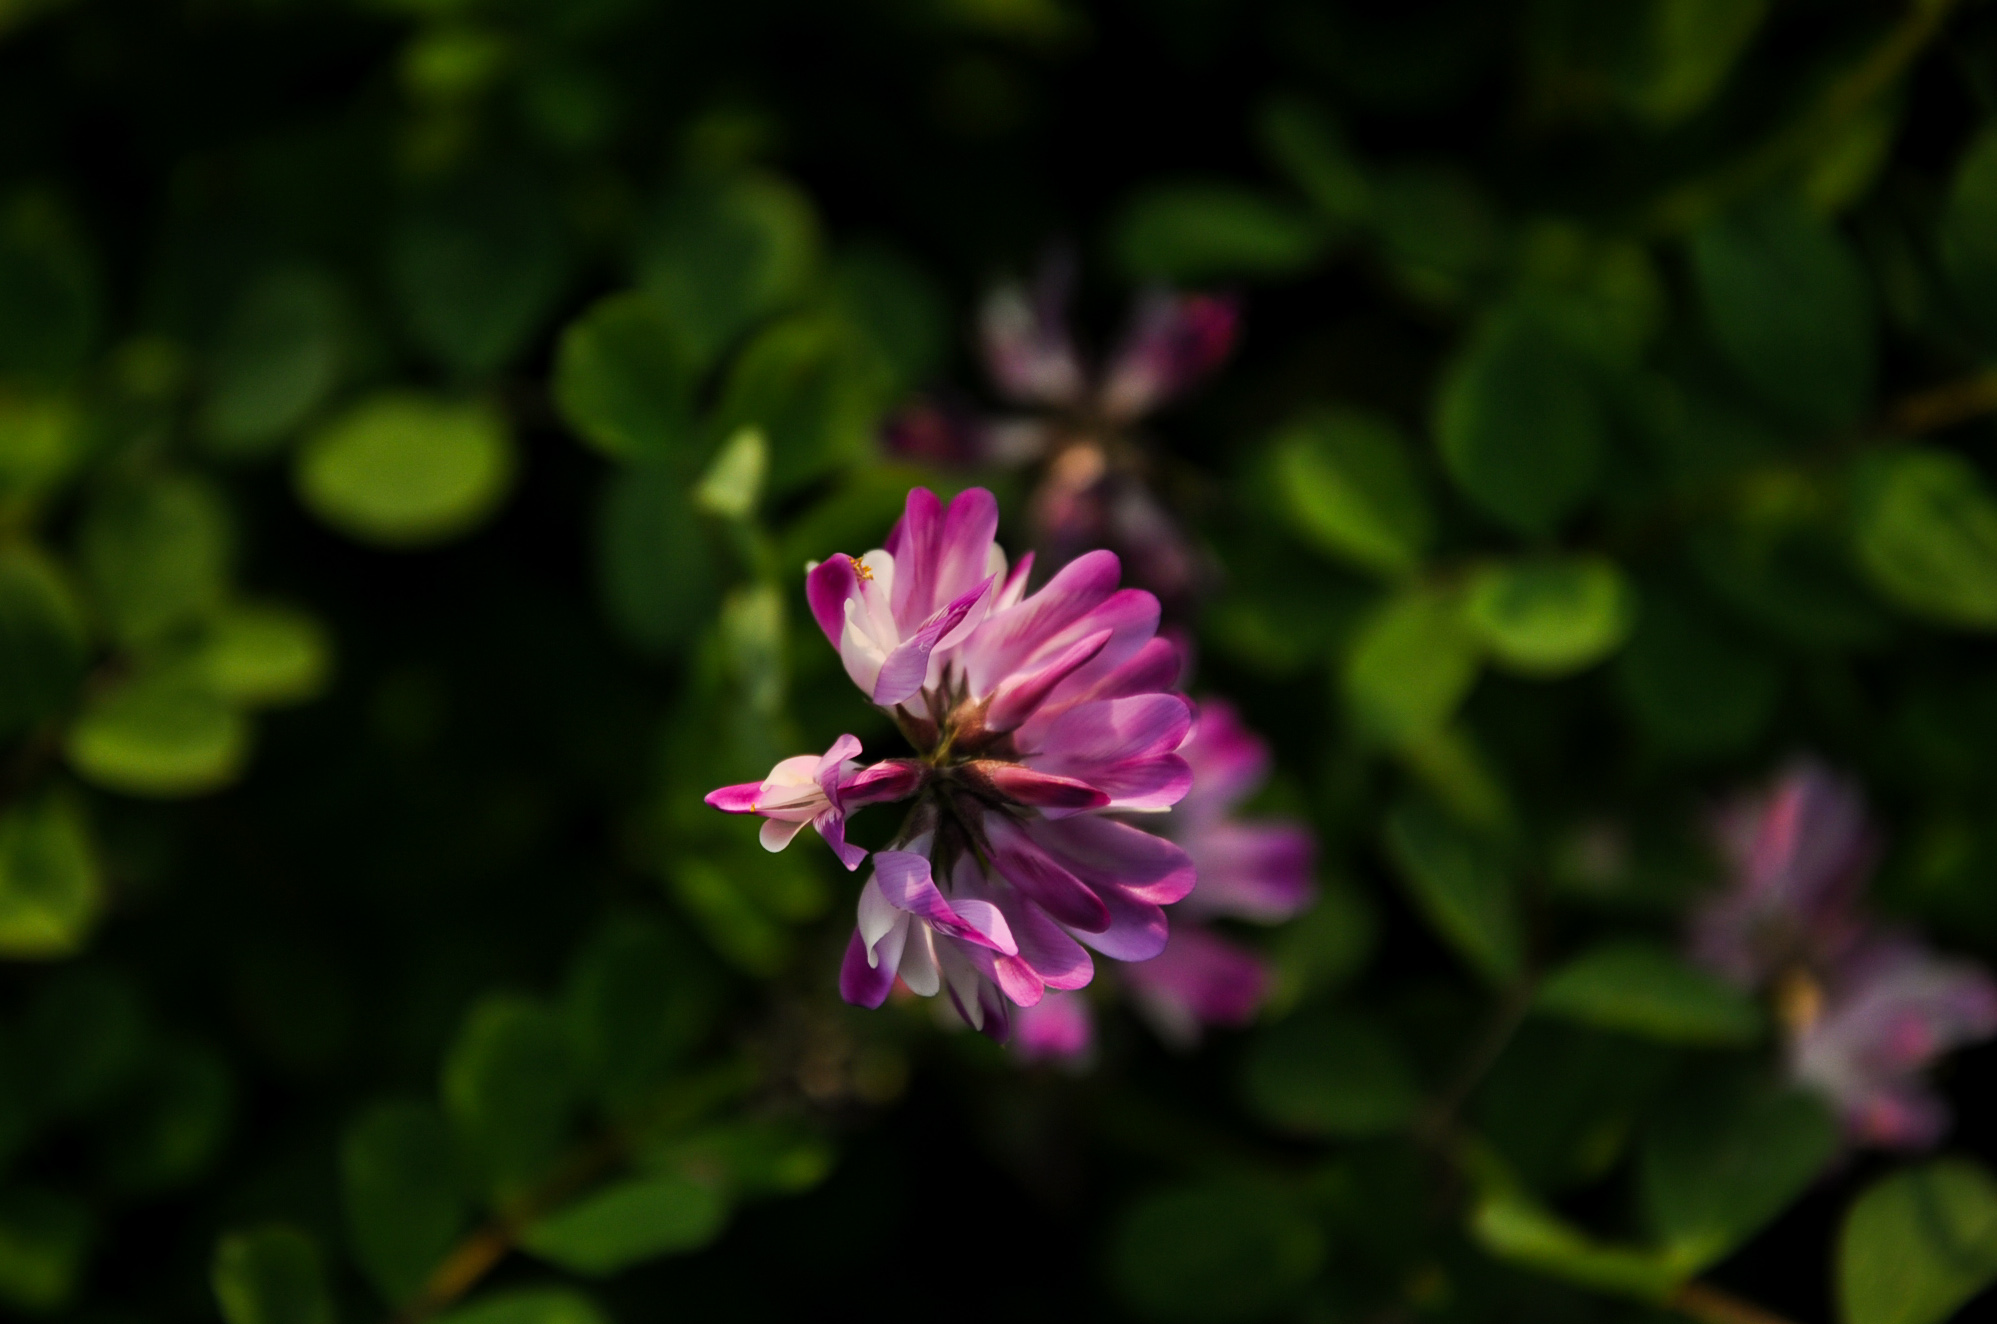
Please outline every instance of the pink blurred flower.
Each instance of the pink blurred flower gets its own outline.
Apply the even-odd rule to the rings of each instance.
[[[1730,885],[1694,912],[1690,945],[1695,960],[1743,988],[1768,991],[1784,1030],[1791,1075],[1829,1100],[1850,1140],[1891,1148],[1916,1148],[1937,1142],[1948,1126],[1947,1106],[1920,1080],[1923,1071],[1951,1049],[1997,1035],[1997,983],[1975,963],[1936,956],[1911,937],[1882,928],[1861,906],[1864,887],[1878,854],[1878,841],[1857,787],[1804,760],[1788,769],[1765,795],[1745,797],[1721,813],[1718,836],[1731,873]]]
[[[915,489],[884,546],[860,556],[835,554],[809,570],[806,594],[815,618],[860,690],[895,718],[918,758],[848,769],[858,742],[785,762],[756,788],[728,787],[709,798],[722,809],[765,813],[778,823],[814,822],[837,849],[843,844],[843,809],[878,791],[917,799],[894,845],[876,856],[841,973],[841,992],[850,1002],[878,1007],[897,980],[925,997],[946,990],[967,1022],[1003,1040],[1013,1006],[1035,1006],[1048,991],[1082,988],[1094,975],[1089,948],[1118,960],[1146,960],[1164,948],[1168,929],[1163,906],[1182,899],[1194,883],[1192,860],[1181,847],[1107,814],[1170,808],[1187,792],[1192,772],[1178,751],[1191,724],[1191,704],[1176,690],[1178,650],[1156,635],[1160,607],[1151,593],[1118,588],[1118,558],[1103,550],[1079,557],[1034,594],[1025,592],[1031,557],[1012,567],[994,541],[999,512],[989,491],[969,489],[946,507],[927,489]]]
[[[1067,326],[1067,304],[1074,273],[1072,263],[1058,258],[1048,263],[1033,286],[1006,284],[989,294],[978,319],[979,341],[988,375],[1003,399],[1032,413],[986,420],[965,411],[918,400],[890,422],[885,433],[889,447],[912,458],[967,465],[1039,466],[1039,476],[1028,508],[1035,542],[1055,567],[1091,548],[1108,546],[1123,555],[1134,580],[1171,601],[1190,594],[1201,571],[1198,555],[1150,487],[1149,460],[1132,431],[1143,418],[1187,393],[1226,360],[1239,333],[1239,306],[1231,296],[1152,290],[1139,299],[1124,337],[1099,371],[1086,362]]]
[[[1050,991],[1034,1006],[1020,1009],[1014,1016],[1013,1050],[1026,1062],[1050,1061],[1071,1066],[1083,1065],[1092,1054],[1094,1043],[1094,1013],[1086,995],[1079,992]]]

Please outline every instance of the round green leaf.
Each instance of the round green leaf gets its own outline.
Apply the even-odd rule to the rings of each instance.
[[[693,412],[694,365],[681,337],[650,297],[640,293],[625,293],[602,299],[563,332],[552,383],[555,402],[570,426],[587,442],[614,458],[627,460],[642,456],[676,461],[681,471],[693,468],[695,442]]]
[[[0,384],[0,495],[10,502],[37,499],[58,484],[84,458],[91,440],[85,414],[73,398],[62,394],[19,391]]]
[[[99,786],[133,795],[172,798],[206,793],[233,782],[247,759],[252,739],[249,720],[190,669],[177,669],[140,674],[94,697],[66,735],[64,749],[72,769]]]
[[[726,1225],[728,1205],[714,1189],[675,1173],[635,1178],[611,1185],[527,1226],[520,1240],[526,1250],[565,1269],[590,1276],[607,1276],[646,1259],[696,1249],[711,1242]]]
[[[1395,1043],[1380,1026],[1348,1014],[1316,1011],[1288,1019],[1258,1031],[1246,1056],[1243,1083],[1247,1101],[1256,1115],[1277,1130],[1307,1136],[1360,1137],[1392,1133],[1410,1123],[1421,1101],[1418,1085]]]
[[[1594,665],[1620,648],[1634,624],[1634,593],[1616,565],[1601,557],[1581,557],[1486,566],[1473,577],[1465,595],[1464,612],[1496,664],[1532,676],[1559,676]]]
[[[105,1116],[99,1138],[100,1164],[107,1179],[118,1191],[135,1196],[151,1196],[191,1181],[206,1171],[228,1137],[235,1101],[234,1084],[226,1063],[214,1050],[193,1042],[169,1041]]]
[[[1780,693],[1781,670],[1769,653],[1704,612],[1672,596],[1646,593],[1643,614],[1618,666],[1622,691],[1643,731],[1661,747],[1690,757],[1735,752],[1752,744],[1771,718]]]
[[[228,701],[249,707],[301,702],[317,695],[326,685],[331,667],[331,651],[324,627],[305,613],[274,606],[236,606],[224,610],[210,624],[195,655],[195,664],[206,683]]]
[[[1836,1278],[1844,1324],[1941,1324],[1973,1297],[1997,1281],[1997,1182],[1983,1166],[1961,1159],[1942,1159],[1897,1172],[1870,1187],[1850,1209],[1838,1242]]]
[[[359,404],[313,434],[298,455],[294,478],[302,501],[325,523],[359,540],[387,547],[418,547],[448,540],[475,529],[497,510],[509,490],[515,471],[514,445],[503,419],[489,406],[473,402],[454,402],[407,392],[383,393]]]
[[[1859,471],[1855,504],[1854,539],[1859,563],[1875,587],[1898,604],[1922,616],[1967,629],[1997,630],[1997,504],[1978,472],[1967,461],[1950,452],[1929,448],[1907,448],[1875,459]]]
[[[1322,549],[1366,568],[1395,576],[1417,569],[1430,541],[1434,520],[1396,428],[1383,420],[1343,411],[1317,413],[1294,422],[1275,439],[1272,452],[1272,482],[1294,529]]]
[[[1117,1224],[1110,1249],[1110,1277],[1121,1295],[1142,1318],[1168,1322],[1250,1321],[1265,1318],[1290,1302],[1316,1273],[1323,1256],[1323,1242],[1316,1229],[1275,1192],[1250,1185],[1217,1181],[1176,1187],[1148,1196],[1127,1210]]]
[[[1492,982],[1503,986],[1516,980],[1524,967],[1524,934],[1510,877],[1489,846],[1425,801],[1408,801],[1392,810],[1386,822],[1386,840],[1390,855],[1416,901],[1436,931]]]
[[[15,804],[0,819],[0,956],[45,958],[70,955],[82,946],[102,906],[101,879],[88,837],[73,804],[57,795]]]
[[[85,648],[82,624],[75,598],[53,563],[24,549],[0,552],[0,738],[12,737],[68,709],[84,674]]]
[[[226,1324],[333,1324],[335,1318],[317,1245],[308,1234],[288,1225],[270,1225],[224,1236],[217,1244],[210,1280]]]
[[[818,265],[820,241],[817,219],[810,200],[790,183],[772,175],[746,173],[722,179],[701,178],[687,182],[669,198],[642,249],[639,261],[641,282],[692,353],[692,364],[703,369],[749,327],[800,297]]]
[[[1360,724],[1390,743],[1417,739],[1444,726],[1477,680],[1480,658],[1477,641],[1466,626],[1455,594],[1418,587],[1394,596],[1359,631],[1345,660],[1342,677],[1345,696]]]
[[[1670,1042],[1706,1045],[1742,1044],[1754,1041],[1765,1027],[1758,1006],[1738,990],[1687,964],[1668,951],[1644,943],[1614,942],[1593,948],[1555,971],[1540,987],[1535,1006],[1542,1012],[1585,1023]]]
[[[329,397],[343,370],[346,311],[343,293],[325,274],[307,269],[281,269],[268,274],[249,287],[224,326],[214,352],[207,395],[197,424],[209,448],[224,455],[261,455],[287,439]]]
[[[568,1141],[582,1082],[562,1019],[542,1004],[520,997],[492,995],[475,1004],[444,1060],[440,1093],[454,1133],[479,1166],[493,1192],[502,1196],[518,1193],[550,1172]]]
[[[1270,278],[1293,274],[1311,266],[1323,252],[1326,237],[1319,222],[1282,200],[1225,181],[1192,181],[1152,187],[1131,200],[1115,222],[1110,244],[1122,269],[1133,278],[1181,281],[1203,281],[1229,277]]]
[[[78,1288],[92,1238],[93,1222],[89,1209],[74,1197],[40,1189],[16,1186],[0,1192],[0,1301],[27,1313],[48,1314],[59,1310],[69,1302]]]
[[[117,639],[128,646],[147,644],[218,609],[227,594],[233,541],[228,514],[219,491],[204,479],[182,475],[166,475],[111,485],[86,511],[80,537],[80,556],[98,607]]]

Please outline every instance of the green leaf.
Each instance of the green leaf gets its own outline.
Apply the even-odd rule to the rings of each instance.
[[[524,1249],[567,1270],[593,1277],[607,1276],[649,1258],[697,1249],[710,1243],[722,1231],[728,1216],[728,1204],[714,1189],[674,1173],[639,1177],[617,1182],[527,1226],[520,1239]]]
[[[65,711],[74,700],[86,662],[82,617],[73,594],[54,563],[28,549],[0,550],[0,739],[14,737]]]
[[[1908,447],[1874,457],[1857,471],[1853,539],[1859,564],[1875,587],[1889,599],[1918,615],[1965,629],[1997,630],[1997,505],[1977,469],[1955,453],[1927,447]]]
[[[554,1011],[536,1001],[509,995],[492,995],[475,1004],[444,1060],[440,1093],[454,1132],[500,1199],[517,1195],[548,1174],[560,1158],[573,1127],[581,1082],[564,1023]]]
[[[1777,197],[1712,219],[1691,240],[1692,267],[1708,326],[1724,358],[1766,402],[1799,422],[1829,430],[1857,422],[1871,403],[1876,361],[1874,316],[1865,276],[1857,257],[1830,224],[1794,199]]]
[[[1649,0],[1638,7],[1642,15],[1640,48],[1622,71],[1618,80],[1622,101],[1643,118],[1659,128],[1677,124],[1708,104],[1764,22],[1768,9],[1768,0]]]
[[[207,391],[196,423],[208,449],[229,457],[267,454],[292,436],[331,395],[344,369],[347,310],[343,292],[326,274],[311,269],[284,268],[269,272],[246,290],[221,330],[213,355]]]
[[[1633,628],[1636,611],[1633,591],[1617,566],[1606,558],[1585,556],[1484,566],[1472,578],[1465,595],[1465,615],[1496,664],[1529,676],[1557,677],[1595,665],[1620,648]]]
[[[194,665],[207,685],[229,702],[252,707],[298,703],[315,697],[325,688],[331,669],[331,647],[324,628],[311,615],[278,606],[235,605],[225,609],[210,622],[194,655]]]
[[[1393,1039],[1379,1026],[1348,1013],[1321,1011],[1302,1014],[1256,1031],[1245,1060],[1243,1083],[1248,1106],[1263,1122],[1281,1131],[1304,1136],[1349,1138],[1389,1134],[1410,1124],[1420,1103],[1419,1087]]]
[[[1818,1098],[1741,1072],[1696,1079],[1661,1099],[1643,1134],[1638,1168],[1643,1209],[1669,1258],[1689,1275],[1718,1262],[1780,1214],[1834,1160],[1840,1139],[1835,1121]]]
[[[652,1092],[663,1086],[710,1030],[718,1008],[717,972],[707,957],[679,932],[647,920],[626,919],[614,922],[596,936],[578,958],[565,993],[564,1014],[581,1069],[613,1111],[630,1112],[642,1106]]]
[[[763,1196],[794,1195],[818,1185],[831,1171],[836,1155],[824,1138],[796,1125],[766,1120],[737,1120],[714,1125],[688,1135],[674,1135],[643,1150],[639,1160],[647,1169],[674,1172],[717,1190],[729,1200],[740,1201]]]
[[[518,1289],[491,1294],[437,1317],[436,1324],[608,1324],[607,1319],[586,1296],[565,1289]]]
[[[891,373],[895,394],[919,387],[937,372],[951,344],[950,307],[930,275],[891,248],[865,243],[842,252],[834,262],[830,280],[832,300],[839,313],[871,343]]]
[[[1768,723],[1780,693],[1781,671],[1773,658],[1706,613],[1670,595],[1646,593],[1643,615],[1619,663],[1619,682],[1636,719],[1650,739],[1667,750],[1687,756],[1710,756],[1738,751],[1751,745]]]
[[[0,210],[0,376],[59,382],[77,372],[91,350],[99,317],[99,280],[92,258],[79,239],[80,227],[47,197],[29,192],[12,197]]]
[[[1302,536],[1329,553],[1391,577],[1417,570],[1431,541],[1434,519],[1398,431],[1384,419],[1343,411],[1321,411],[1295,421],[1276,437],[1272,451],[1272,482],[1290,523]]]
[[[0,1301],[26,1312],[45,1314],[61,1310],[75,1296],[93,1237],[92,1218],[86,1205],[70,1196],[36,1188],[14,1187],[0,1190]]]
[[[791,184],[775,176],[750,173],[727,178],[690,180],[670,197],[645,242],[639,260],[640,280],[693,354],[692,363],[703,369],[751,326],[801,298],[820,261],[818,223],[809,199]]]
[[[687,480],[676,466],[658,460],[634,464],[609,476],[595,528],[598,589],[610,621],[631,645],[648,654],[661,655],[683,648],[718,605],[721,575],[711,534],[692,505]]]
[[[142,1065],[146,1039],[145,1011],[130,981],[106,969],[86,967],[65,969],[40,987],[30,1005],[23,1028],[22,1045],[40,1112],[58,1119],[97,1110],[126,1088]]]
[[[309,1234],[288,1225],[273,1224],[223,1236],[217,1245],[211,1272],[212,1288],[226,1324],[333,1324],[335,1316],[318,1247]]]
[[[1516,982],[1524,968],[1524,939],[1511,879],[1490,848],[1426,802],[1408,801],[1395,808],[1387,818],[1386,841],[1391,857],[1412,895],[1435,930],[1489,980],[1500,985]]]
[[[469,1213],[445,1120],[431,1104],[410,1102],[377,1104],[354,1121],[346,1131],[339,1156],[346,1225],[355,1261],[392,1307],[413,1297],[451,1248],[468,1221]]]
[[[465,375],[488,374],[508,364],[524,350],[561,294],[570,268],[567,245],[546,183],[512,171],[478,175],[419,205],[401,220],[388,241],[391,282],[418,345],[450,368]]]
[[[228,784],[238,776],[251,751],[251,727],[244,715],[215,691],[199,673],[184,667],[144,672],[94,696],[65,736],[64,753],[73,770],[96,785],[135,796],[174,798],[205,794]]]
[[[1293,1300],[1316,1273],[1325,1253],[1320,1233],[1278,1192],[1242,1182],[1210,1181],[1168,1188],[1141,1199],[1123,1213],[1111,1236],[1109,1273],[1112,1285],[1141,1318],[1167,1322],[1247,1321],[1268,1316]]]
[[[511,487],[516,466],[513,441],[504,420],[493,408],[478,402],[456,402],[410,392],[386,392],[362,401],[313,433],[298,454],[294,477],[300,499],[322,521],[357,540],[392,548],[417,547],[446,541],[473,530],[497,511]]]
[[[888,370],[855,328],[835,316],[800,314],[777,321],[759,332],[743,349],[727,376],[715,420],[725,434],[752,427],[765,435],[769,450],[769,491],[774,496],[784,495],[872,453],[879,421],[891,401]]]
[[[12,805],[0,819],[0,958],[50,958],[71,955],[83,946],[102,908],[103,896],[101,877],[86,831],[72,802],[59,795],[47,795]]]
[[[1982,331],[1986,341],[1997,341],[1997,124],[1986,125],[1972,141],[1958,164],[1950,194],[1940,221],[1938,244],[1942,268],[1951,283],[1956,302]]]
[[[1357,720],[1368,731],[1392,744],[1414,740],[1443,728],[1476,681],[1480,663],[1478,644],[1466,625],[1455,594],[1418,586],[1391,597],[1358,632],[1344,661],[1342,679],[1344,694]]]
[[[734,871],[725,871],[708,860],[689,858],[674,863],[669,875],[674,892],[714,948],[730,962],[751,975],[769,977],[781,969],[791,950],[791,936],[783,925],[766,913],[742,887]]]
[[[1437,401],[1436,430],[1445,466],[1465,495],[1488,515],[1530,537],[1549,533],[1593,494],[1606,441],[1607,423],[1595,379],[1600,367],[1546,313],[1530,303],[1514,303],[1485,318],[1446,374]]]
[[[192,1042],[170,1041],[157,1050],[155,1060],[129,1086],[107,1114],[100,1130],[100,1159],[106,1178],[116,1189],[132,1195],[149,1196],[177,1187],[204,1173],[227,1140],[234,1113],[235,1089],[227,1065],[214,1050]]]
[[[627,460],[643,457],[672,460],[688,470],[696,443],[693,398],[695,370],[690,351],[653,300],[641,293],[623,293],[600,300],[567,328],[560,342],[552,384],[553,397],[565,420],[583,439],[610,457]]]
[[[1836,1275],[1838,1300],[1844,1324],[1940,1324],[1997,1279],[1997,1182],[1983,1166],[1961,1159],[1941,1159],[1897,1172],[1874,1184],[1852,1205],[1838,1241]]]
[[[1375,182],[1372,221],[1390,273],[1407,294],[1427,305],[1446,308],[1464,303],[1490,271],[1502,249],[1504,238],[1491,203],[1461,170],[1418,163],[1398,167],[1382,174]]]
[[[1521,1024],[1470,1099],[1468,1109],[1473,1128],[1533,1190],[1561,1192],[1597,1183],[1615,1169],[1626,1150],[1644,1103],[1667,1079],[1676,1059],[1674,1051],[1651,1041],[1549,1018],[1533,1017]]]
[[[753,427],[742,427],[727,439],[694,489],[694,502],[704,512],[725,519],[745,520],[752,514],[761,495],[768,469],[769,448],[761,431]]]
[[[1660,1303],[1682,1278],[1676,1267],[1654,1252],[1602,1243],[1558,1217],[1518,1190],[1488,1191],[1477,1203],[1470,1220],[1471,1235],[1491,1254],[1556,1278],[1612,1294]]]
[[[92,440],[88,418],[74,397],[61,394],[19,391],[0,381],[0,494],[10,505],[38,500],[59,485],[85,457]]]
[[[219,492],[205,480],[185,475],[167,475],[145,480],[119,483],[105,490],[86,511],[80,535],[80,555],[98,607],[118,642],[138,647],[219,609],[227,593],[233,542],[228,515]]]
[[[1751,1044],[1765,1029],[1758,1005],[1731,986],[1691,966],[1667,950],[1645,943],[1618,940],[1594,947],[1552,973],[1540,987],[1535,1004],[1537,1011],[1571,1020],[1669,1042],[1702,1045]]]
[[[1327,218],[1349,225],[1364,221],[1372,208],[1371,186],[1359,162],[1354,158],[1339,126],[1318,107],[1298,99],[1279,97],[1265,104],[1257,118],[1258,135],[1265,154]]]
[[[1381,922],[1373,905],[1359,889],[1343,881],[1327,879],[1313,908],[1284,923],[1276,932],[1270,953],[1275,979],[1265,1005],[1265,1014],[1279,1016],[1315,994],[1338,988],[1360,973],[1374,951]]]
[[[1231,277],[1268,279],[1296,274],[1312,266],[1324,250],[1326,235],[1316,219],[1275,198],[1233,183],[1203,180],[1153,186],[1131,199],[1114,222],[1109,244],[1123,273],[1134,279],[1198,282]]]

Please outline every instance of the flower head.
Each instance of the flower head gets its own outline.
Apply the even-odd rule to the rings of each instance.
[[[1025,592],[1030,559],[1011,567],[995,543],[998,511],[990,492],[973,488],[945,506],[930,491],[916,488],[883,546],[860,555],[836,554],[810,568],[806,593],[815,618],[863,694],[893,717],[917,754],[864,769],[846,762],[859,746],[840,741],[824,757],[787,760],[761,785],[716,791],[710,803],[772,817],[764,832],[784,836],[811,820],[853,867],[861,857],[843,846],[843,813],[864,799],[916,798],[895,844],[875,857],[841,975],[842,995],[858,1004],[878,1007],[897,979],[919,995],[947,991],[967,1022],[1003,1039],[1013,1006],[1034,1006],[1048,990],[1081,988],[1094,974],[1089,949],[1120,960],[1148,960],[1166,945],[1165,905],[1180,900],[1194,885],[1192,860],[1181,847],[1107,814],[1167,809],[1186,793],[1192,772],[1178,751],[1191,724],[1191,705],[1173,689],[1180,666],[1176,648],[1156,635],[1159,607],[1152,594],[1118,587],[1119,563],[1108,551],[1078,557],[1036,593]]]

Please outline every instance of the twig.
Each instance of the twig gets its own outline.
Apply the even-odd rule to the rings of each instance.
[[[1947,428],[1997,410],[1997,369],[1985,369],[1965,378],[1908,395],[1891,407],[1882,419],[1882,430],[1890,434],[1909,435]]]
[[[1665,1302],[1667,1307],[1704,1324],[1791,1324],[1786,1318],[1704,1282],[1694,1280],[1681,1285]]]

